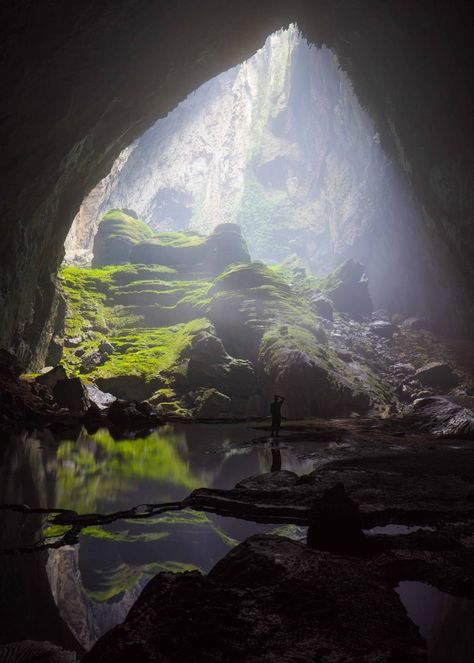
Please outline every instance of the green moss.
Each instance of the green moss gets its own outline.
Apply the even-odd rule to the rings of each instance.
[[[161,232],[156,234],[153,238],[149,240],[149,243],[154,245],[165,246],[180,248],[195,246],[199,246],[205,244],[207,240],[206,236],[190,231],[184,231],[182,232]]]
[[[289,294],[290,289],[287,283],[279,274],[272,270],[263,263],[254,262],[252,263],[239,263],[228,266],[221,274],[216,277],[209,291],[210,294],[217,292],[224,291],[239,290],[264,286],[273,286]]]
[[[184,348],[188,346],[194,335],[202,331],[210,331],[213,327],[207,319],[197,319],[187,323],[180,324],[169,327],[161,327],[149,329],[137,329],[133,332],[128,330],[109,336],[110,341],[116,349],[103,365],[96,368],[90,374],[91,378],[135,375],[141,377],[146,381],[152,380],[159,375],[169,376],[175,371],[179,369],[179,360]]]
[[[354,396],[365,394],[372,403],[390,403],[393,399],[390,390],[385,387],[383,383],[368,367],[355,363],[348,365],[339,358],[335,350],[320,342],[315,334],[299,326],[285,326],[283,334],[281,328],[273,328],[264,334],[262,339],[259,358],[270,374],[274,368],[278,369],[278,363],[282,361],[287,357],[289,352],[294,350],[305,353],[318,366],[325,371],[337,391],[340,385],[345,385],[350,388]]]
[[[98,230],[94,239],[94,244],[93,251],[94,255],[92,263],[94,267],[112,264],[113,265],[129,262],[130,252],[133,246],[143,241],[153,237],[153,230],[142,221],[127,214],[122,210],[118,209],[113,209],[104,214],[99,224]]]

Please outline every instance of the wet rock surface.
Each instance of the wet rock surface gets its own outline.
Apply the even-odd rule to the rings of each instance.
[[[456,437],[474,439],[474,411],[471,409],[458,404],[452,401],[446,397],[435,397],[421,398],[415,401],[412,416],[415,427],[429,432],[434,435],[441,437]]]
[[[274,535],[255,535],[235,548],[205,576],[196,572],[177,575],[161,573],[149,583],[123,623],[102,637],[84,661],[123,661],[132,654],[146,660],[219,661],[223,660],[274,661],[314,660],[315,654],[336,661],[426,661],[425,645],[393,589],[403,580],[419,580],[454,595],[474,598],[474,469],[471,462],[472,443],[466,440],[450,441],[410,432],[407,420],[390,421],[345,420],[288,426],[280,442],[310,439],[323,441],[345,432],[340,458],[318,465],[320,456],[315,452],[316,471],[300,476],[290,471],[276,471],[242,480],[231,490],[196,489],[184,503],[189,508],[263,522],[309,525],[307,545]],[[367,528],[394,523],[411,525],[406,534],[367,533]],[[347,445],[348,434],[358,442],[351,453]]]
[[[84,658],[84,662],[103,661],[126,662],[132,656],[143,661],[287,661],[324,659],[366,662],[401,660],[413,663],[424,660],[423,642],[386,577],[374,565],[315,551],[283,537],[256,535],[238,546],[216,565],[207,577],[195,572],[178,575],[161,574],[149,583],[131,610],[125,622],[105,635]]]

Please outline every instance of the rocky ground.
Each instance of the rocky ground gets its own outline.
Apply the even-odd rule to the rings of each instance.
[[[184,502],[193,508],[265,522],[308,524],[307,541],[298,542],[276,535],[255,535],[235,548],[205,576],[197,572],[181,574],[161,573],[148,584],[124,621],[100,639],[83,661],[126,661],[133,657],[145,661],[352,661],[363,662],[426,661],[426,646],[413,622],[409,619],[394,588],[403,580],[421,580],[453,595],[474,598],[474,478],[471,442],[440,439],[409,431],[409,425],[340,420],[294,426],[281,438],[323,440],[338,431],[357,440],[357,452],[340,448],[341,459],[329,461],[310,474],[299,477],[290,472],[277,471],[244,480],[230,491],[198,489]],[[366,534],[369,528],[392,523],[410,525],[405,534]]]

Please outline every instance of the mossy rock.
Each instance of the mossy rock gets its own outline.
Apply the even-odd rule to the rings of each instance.
[[[260,344],[263,334],[277,324],[292,325],[297,320],[301,326],[314,332],[320,328],[319,322],[311,307],[309,298],[294,290],[280,272],[271,269],[260,263],[232,265],[216,278],[209,291],[210,299],[205,309],[207,317],[212,321],[229,352],[235,356],[257,361]]]
[[[211,387],[231,396],[243,398],[249,398],[256,388],[256,381],[255,374],[252,364],[248,361],[230,356],[225,349],[222,342],[213,329],[201,330],[194,336],[183,350],[180,357],[184,369],[177,381],[191,388],[206,387]]]
[[[194,417],[200,419],[224,419],[232,417],[232,399],[228,396],[213,388],[203,388],[196,391],[194,399]]]
[[[142,221],[133,217],[119,209],[112,209],[103,215],[94,239],[92,267],[99,267],[110,265],[120,265],[130,261],[130,253],[133,247],[140,242],[153,236],[153,231]]]
[[[364,274],[364,267],[359,263],[351,259],[343,264],[327,277],[321,280],[319,285],[322,292],[330,298],[334,305],[337,311],[347,314],[355,320],[360,320],[370,315],[373,310],[373,306],[368,287],[368,282]]]
[[[180,269],[192,268],[197,269],[207,268],[210,272],[215,274],[221,272],[228,264],[250,260],[247,247],[238,227],[234,228],[234,224],[222,224],[208,237],[191,232],[171,232],[161,233],[136,245],[131,252],[130,259],[131,263],[150,265],[159,264]]]
[[[287,293],[290,293],[290,287],[281,278],[262,263],[255,262],[253,263],[241,263],[233,264],[225,269],[215,280],[209,291],[209,294],[214,294],[218,292],[222,292],[236,290],[244,290],[250,288],[258,288],[261,286],[272,286],[280,289]]]
[[[368,369],[365,373],[354,371],[339,359],[336,352],[318,341],[315,335],[297,326],[289,326],[282,332],[281,328],[275,328],[266,333],[262,340],[259,357],[260,370],[266,389],[267,400],[271,399],[273,393],[279,393],[286,397],[285,414],[290,417],[320,416],[324,417],[347,416],[354,411],[362,414],[366,413],[372,403],[385,400],[381,386]]]

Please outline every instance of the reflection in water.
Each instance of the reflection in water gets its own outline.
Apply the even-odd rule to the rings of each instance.
[[[412,621],[419,627],[420,633],[427,643],[428,655],[428,663],[472,663],[474,648],[474,600],[453,596],[439,590],[428,584],[415,581],[402,581],[396,589]]]
[[[77,439],[57,441],[45,434],[20,441],[17,435],[9,442],[10,458],[4,456],[3,503],[26,503],[32,506],[68,508],[83,513],[118,511],[140,504],[180,500],[197,487],[231,488],[243,478],[276,469],[289,469],[301,474],[313,470],[312,459],[300,460],[305,456],[302,444],[277,446],[251,444],[254,433],[243,425],[166,425],[143,438],[115,440],[105,428],[90,436],[84,430]],[[275,531],[275,527],[186,510],[141,520],[118,521],[103,527],[88,527],[83,530],[79,546],[49,550],[45,574],[45,556],[40,560],[40,572],[45,581],[30,599],[40,613],[49,598],[51,606],[57,605],[60,613],[49,617],[50,624],[64,620],[81,645],[88,649],[101,634],[123,619],[129,608],[151,576],[162,570],[177,571],[196,569],[206,572],[238,542],[256,532]],[[52,527],[38,516],[24,544],[31,545],[43,536],[58,535],[58,526]],[[304,535],[302,528],[287,527],[277,531],[296,537]],[[15,540],[4,535],[1,547],[10,547]],[[32,487],[27,494],[18,492],[19,485]],[[37,553],[28,556],[25,564],[35,564],[31,558],[39,558]],[[3,582],[8,594],[15,591]],[[26,628],[21,637],[32,637]],[[12,472],[17,472],[16,481],[11,481]],[[21,621],[20,612],[11,617]]]

